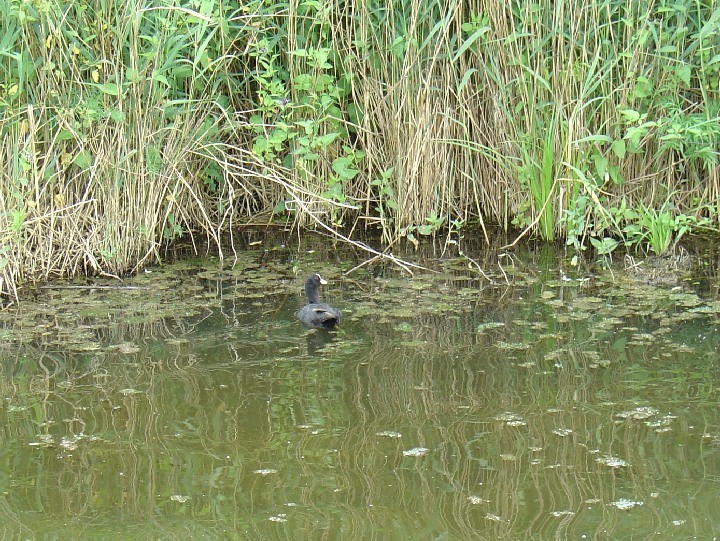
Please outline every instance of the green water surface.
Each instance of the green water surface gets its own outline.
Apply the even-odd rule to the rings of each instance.
[[[616,271],[569,267],[560,253],[524,251],[506,254],[449,255],[436,246],[422,257],[434,272],[418,271],[412,277],[391,264],[369,264],[343,277],[368,254],[326,242],[292,247],[260,236],[228,259],[205,257],[154,268],[124,281],[91,281],[107,289],[38,289],[36,296],[0,313],[0,422],[0,531],[6,539],[248,539],[252,540],[707,539],[720,535],[720,434],[717,277],[680,279],[675,285],[649,285]],[[304,329],[293,317],[303,300],[303,280],[313,270],[331,282],[320,293],[345,314],[336,333]]]

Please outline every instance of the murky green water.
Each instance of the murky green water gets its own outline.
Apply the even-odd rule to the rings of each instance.
[[[322,242],[297,250],[258,236],[262,243],[249,245],[234,266],[209,259],[172,264],[127,281],[134,289],[42,289],[35,300],[0,314],[1,389],[0,530],[4,539],[367,539],[390,540],[557,539],[710,539],[720,534],[719,302],[715,271],[705,278],[714,289],[681,280],[677,286],[652,287],[609,272],[574,271],[547,250],[504,257],[478,252],[472,256],[494,282],[481,278],[474,263],[428,251],[426,262],[439,272],[403,276],[393,267],[366,266],[344,278],[340,275],[367,257],[343,247],[323,251]],[[303,277],[316,269],[330,282],[322,296],[345,313],[339,331],[329,334],[303,329],[292,316],[302,302]]]

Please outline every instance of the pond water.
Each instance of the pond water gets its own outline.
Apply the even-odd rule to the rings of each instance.
[[[49,287],[0,314],[0,384],[3,396],[0,460],[0,530],[4,539],[349,539],[372,540],[569,539],[710,539],[720,534],[719,295],[715,263],[674,285],[650,286],[616,269],[571,267],[560,251],[530,246],[505,254],[469,247],[464,255],[427,244],[404,256],[433,269],[408,275],[389,263],[373,262],[345,275],[369,254],[325,239],[294,239],[248,231],[239,244],[237,260],[202,257],[153,268],[124,282],[91,280],[98,289]],[[303,279],[315,270],[331,283],[320,290],[323,299],[344,311],[338,331],[330,333],[305,329],[293,317],[303,300]]]

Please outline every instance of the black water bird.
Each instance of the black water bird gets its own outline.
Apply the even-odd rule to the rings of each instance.
[[[333,329],[340,320],[341,314],[339,310],[325,303],[321,303],[319,299],[318,289],[321,284],[328,284],[318,273],[309,275],[305,283],[305,289],[307,296],[307,303],[296,313],[296,317],[305,324],[314,328]]]

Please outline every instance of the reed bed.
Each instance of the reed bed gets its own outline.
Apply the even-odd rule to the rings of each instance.
[[[47,0],[38,3],[6,2],[0,6],[0,21],[5,33],[0,46],[0,292],[15,298],[19,284],[82,273],[119,275],[160,259],[160,246],[184,235],[204,235],[219,245],[221,234],[242,223],[279,221],[305,227],[379,227],[387,243],[461,229],[466,223],[493,224],[551,240],[561,237],[576,250],[592,247],[604,254],[623,244],[648,252],[670,251],[684,234],[706,227],[717,231],[719,203],[720,11],[711,1],[510,3],[485,0],[389,0],[374,2],[228,2],[216,4],[172,3],[155,0],[62,2]]]

